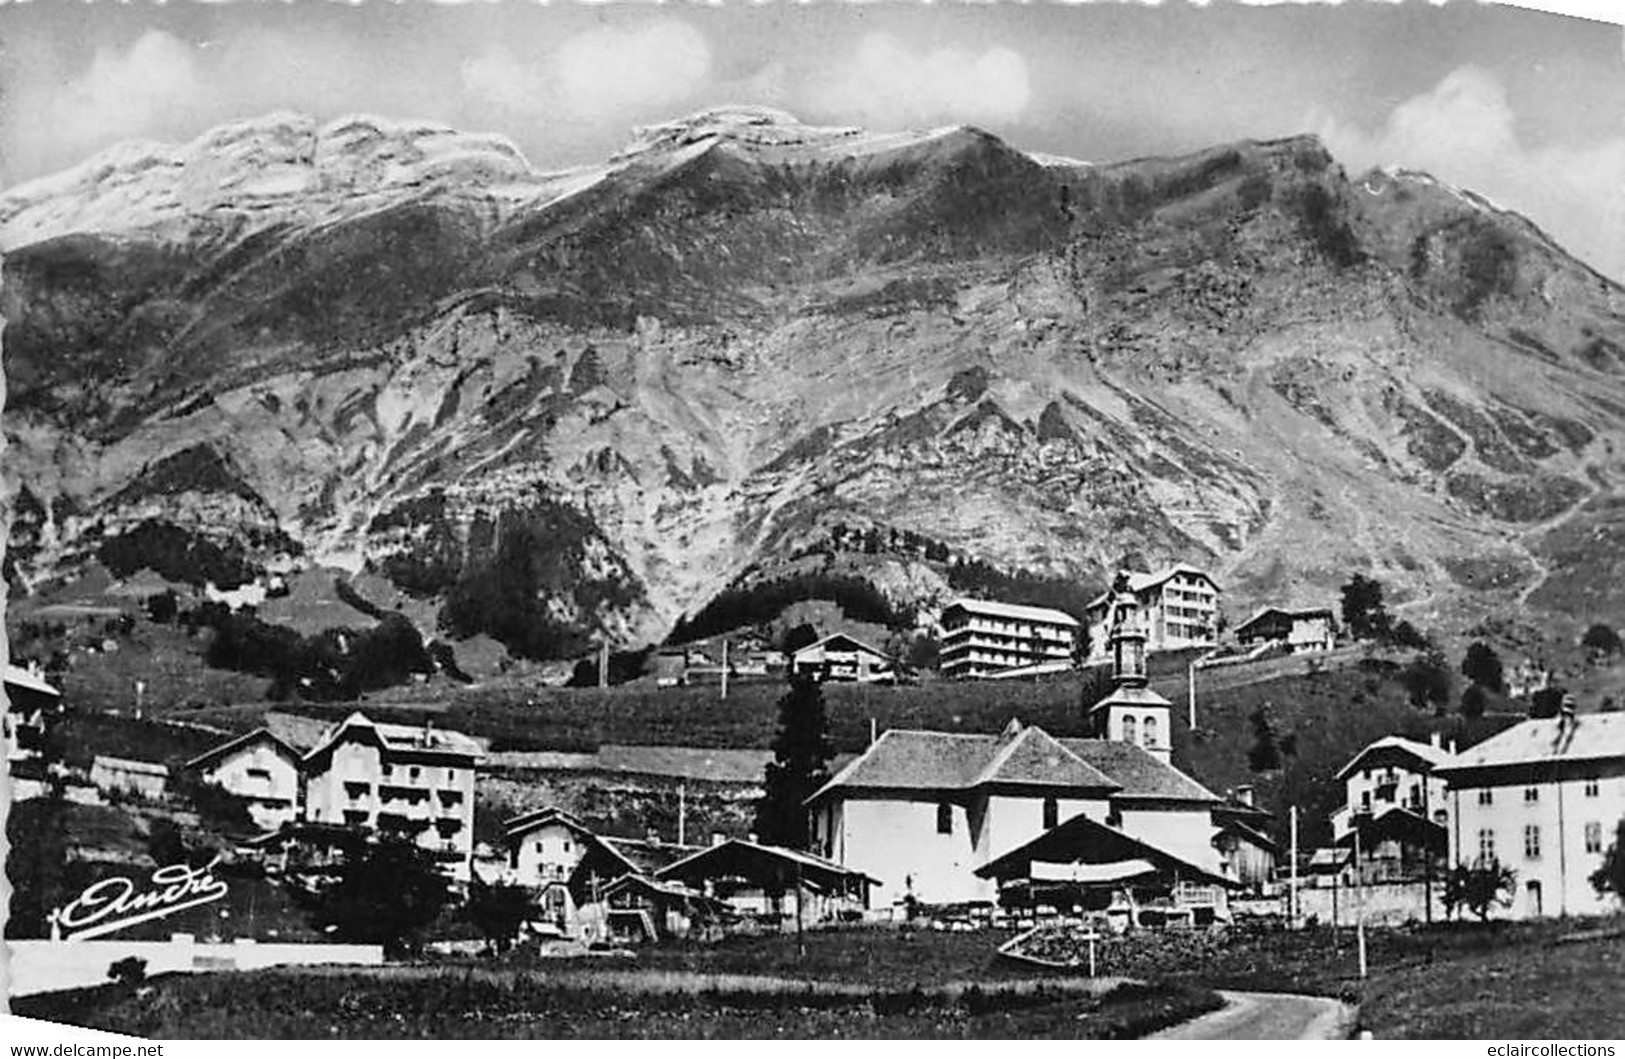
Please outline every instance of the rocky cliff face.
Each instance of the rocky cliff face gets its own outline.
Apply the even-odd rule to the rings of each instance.
[[[734,107],[655,127],[599,168],[536,174],[507,143],[441,129],[354,118],[322,127],[290,115],[226,127],[183,147],[128,146],[1,197],[9,477],[19,485],[9,573],[28,584],[96,557],[118,569],[188,565],[222,584],[297,565],[372,566],[409,593],[439,601],[452,634],[490,631],[527,654],[569,653],[586,633],[648,643],[728,585],[822,562],[835,523],[920,533],[960,556],[1095,583],[1126,554],[1215,568],[1237,614],[1260,602],[1328,598],[1353,569],[1376,570],[1425,621],[1467,622],[1520,601],[1581,621],[1624,603],[1625,515],[1616,442],[1625,418],[1625,294],[1518,217],[1418,174],[1382,171],[1349,180],[1313,138],[1222,146],[1193,156],[1096,166],[1031,157],[974,128],[890,136],[804,126],[778,112]],[[939,554],[875,556],[872,577],[904,604],[947,592]]]

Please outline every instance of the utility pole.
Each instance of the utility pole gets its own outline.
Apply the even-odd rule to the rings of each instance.
[[[601,644],[599,655],[599,688],[608,688],[608,677],[609,647],[607,641]]]
[[[724,637],[722,644],[721,685],[720,698],[725,700],[727,695],[729,670],[728,641]]]
[[[1364,927],[1365,893],[1363,874],[1361,867],[1361,845],[1359,828],[1356,824],[1355,833],[1355,859],[1356,885],[1358,889],[1357,902],[1357,942],[1360,979],[1365,979],[1368,973],[1366,939]]]
[[[679,806],[677,830],[677,842],[679,846],[685,845],[686,829],[686,783],[679,785]]]
[[[1197,725],[1196,704],[1195,674],[1196,670],[1196,662],[1194,658],[1188,665],[1188,721],[1189,729],[1194,733]]]
[[[876,718],[871,717],[870,722],[870,736],[869,745],[872,746],[877,742],[877,722]]]
[[[1294,804],[1289,810],[1290,830],[1290,856],[1289,923],[1295,929],[1298,922],[1298,809]]]

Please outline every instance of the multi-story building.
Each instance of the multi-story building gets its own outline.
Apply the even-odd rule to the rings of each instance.
[[[894,675],[891,661],[885,653],[849,635],[837,632],[799,648],[790,654],[790,670],[792,674],[810,676],[817,680],[871,683]]]
[[[1216,645],[1217,641],[1219,609],[1217,584],[1206,571],[1180,562],[1155,573],[1122,573],[1117,586],[1125,589],[1138,606],[1150,651],[1159,651]],[[1091,601],[1086,613],[1091,659],[1105,658],[1108,651],[1108,639],[1117,619],[1113,602],[1119,595],[1115,588]]]
[[[1271,607],[1262,610],[1235,629],[1236,642],[1245,648],[1266,643],[1277,643],[1283,645],[1292,653],[1329,650],[1336,644],[1332,611],[1324,608],[1293,610]]]
[[[1448,783],[1450,856],[1453,864],[1509,866],[1515,874],[1515,893],[1506,914],[1517,919],[1559,915],[1601,914],[1619,909],[1618,897],[1599,894],[1589,881],[1614,840],[1617,827],[1625,815],[1625,713],[1577,715],[1567,707],[1558,717],[1526,720],[1468,749],[1439,771]]]
[[[262,829],[273,830],[298,819],[301,792],[299,752],[268,729],[262,727],[218,746],[187,762],[186,767],[198,773],[204,782],[214,784],[248,803],[250,817]]]
[[[472,858],[475,769],[483,753],[478,743],[462,733],[425,727],[376,723],[357,711],[335,726],[300,764],[305,778],[305,819],[311,823],[344,825],[412,839],[419,846],[433,853],[452,877],[467,882]]]
[[[1361,817],[1375,820],[1396,809],[1407,811],[1442,827],[1447,824],[1449,809],[1446,780],[1438,770],[1455,762],[1454,743],[1446,747],[1436,732],[1427,743],[1396,736],[1385,736],[1362,749],[1335,776],[1345,784],[1345,803],[1332,814],[1333,838],[1339,842],[1352,831]]]
[[[1000,859],[1015,853],[1013,871],[1028,867],[1023,849],[1047,835],[1056,834],[1056,845],[1070,849],[1075,841],[1102,842],[1128,850],[1128,860],[1148,856],[1209,885],[1222,871],[1212,810],[1220,799],[1170,764],[1167,757],[1168,703],[1143,692],[1143,655],[1129,632],[1117,675],[1119,692],[1093,714],[1102,738],[1058,738],[1013,720],[1001,735],[889,730],[808,800],[818,854],[877,880],[875,898],[884,905],[912,898],[929,904],[992,900],[1002,879],[989,874]],[[1145,739],[1147,717],[1155,719],[1150,740]]]
[[[942,630],[939,669],[950,677],[981,677],[1008,670],[1050,663],[1066,664],[1072,659],[1080,623],[1070,615],[1053,609],[962,598],[945,607],[938,620]]]

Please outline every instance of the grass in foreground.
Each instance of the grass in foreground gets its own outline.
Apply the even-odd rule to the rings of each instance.
[[[1213,1010],[1223,1002],[1210,991],[1173,984],[1124,985],[1097,997],[1048,985],[1022,989],[992,986],[955,990],[818,988],[802,983],[739,980],[727,985],[683,988],[664,972],[650,972],[650,991],[579,975],[421,967],[362,971],[285,970],[161,977],[139,988],[119,984],[18,999],[14,1004],[16,1014],[154,1038],[774,1038],[1135,1038]]]

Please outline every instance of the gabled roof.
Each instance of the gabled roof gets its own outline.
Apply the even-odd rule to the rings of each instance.
[[[1136,745],[1099,739],[1055,738],[1037,727],[1023,727],[1014,720],[1002,735],[950,733],[895,729],[887,731],[862,755],[842,769],[807,802],[811,803],[837,788],[932,793],[962,792],[997,784],[1086,790],[1119,798],[1217,803],[1219,799],[1194,779]]]
[[[1119,784],[1122,789],[1112,795],[1114,799],[1168,800],[1217,803],[1221,800],[1203,785],[1168,762],[1164,762],[1138,745],[1105,739],[1063,739],[1061,744]]]
[[[186,768],[197,768],[227,755],[236,750],[250,746],[258,742],[269,742],[274,748],[290,759],[297,765],[301,758],[300,752],[265,727],[260,727],[208,750],[185,763]]]
[[[1362,749],[1336,774],[1336,780],[1344,780],[1357,769],[1367,757],[1382,752],[1397,753],[1415,758],[1422,772],[1451,764],[1456,759],[1449,751],[1441,747],[1391,734],[1377,740]]]
[[[61,691],[46,681],[42,674],[28,668],[6,663],[3,672],[4,683],[41,694],[56,697],[61,697]]]
[[[1058,864],[1113,864],[1135,859],[1149,860],[1158,870],[1173,872],[1185,879],[1234,888],[1240,884],[1162,848],[1084,815],[1079,814],[974,870],[977,877],[1007,879],[1030,877],[1035,862]]]
[[[1274,607],[1267,607],[1260,610],[1245,622],[1236,627],[1235,632],[1238,636],[1252,626],[1272,616],[1291,619],[1333,618],[1333,612],[1328,608],[1289,609]]]
[[[164,764],[105,755],[94,755],[92,765],[93,769],[99,767],[131,773],[158,776],[167,776],[170,772]]]
[[[305,761],[309,762],[328,753],[335,744],[349,737],[373,742],[387,751],[420,755],[436,755],[469,759],[468,764],[484,755],[483,748],[472,738],[460,732],[434,728],[429,725],[419,726],[373,722],[358,710],[329,730],[320,743],[306,754]]]
[[[734,839],[698,850],[659,869],[655,874],[660,879],[699,879],[733,875],[742,876],[758,882],[779,883],[799,872],[804,882],[823,887],[859,880],[878,885],[879,881],[849,867],[804,851]]]
[[[504,837],[511,840],[543,827],[554,825],[562,826],[577,834],[585,836],[594,834],[571,813],[557,807],[550,806],[541,809],[519,814],[504,821]]]
[[[1001,736],[892,729],[884,733],[867,751],[836,774],[809,802],[838,787],[904,791],[937,792],[966,791],[989,784],[1025,784],[1108,792],[1119,785],[1092,768],[1041,729],[1023,729],[1015,722]]]
[[[1460,753],[1440,771],[1448,774],[1481,768],[1548,763],[1556,761],[1582,761],[1625,758],[1625,713],[1593,713],[1574,716],[1525,720]]]
[[[1396,840],[1413,845],[1426,847],[1442,853],[1448,849],[1448,834],[1444,826],[1403,807],[1392,806],[1376,817],[1357,813],[1353,819],[1354,826],[1334,843],[1340,846],[1353,846],[1357,835],[1368,851],[1381,841]]]
[[[944,607],[942,613],[956,608],[963,609],[970,613],[1016,620],[1034,621],[1075,627],[1079,625],[1077,619],[1062,611],[1050,608],[964,598],[956,600]]]
[[[1158,586],[1166,582],[1181,573],[1196,575],[1206,579],[1217,588],[1217,583],[1207,571],[1188,563],[1180,562],[1169,565],[1154,573],[1136,572],[1128,572],[1130,591],[1137,594]],[[1087,604],[1091,609],[1108,600],[1113,593],[1109,588]]]
[[[630,866],[633,871],[652,875],[661,868],[694,852],[701,847],[643,840],[601,836],[597,836],[599,842],[605,850]]]
[[[1257,847],[1278,855],[1280,851],[1279,845],[1267,834],[1233,817],[1220,819],[1216,816],[1215,821],[1218,825],[1220,833],[1234,834]]]
[[[828,645],[833,641],[844,640],[861,650],[882,659],[890,658],[884,652],[849,634],[838,632],[826,636],[812,643],[804,645],[791,653],[792,657],[798,656],[805,652]]]

